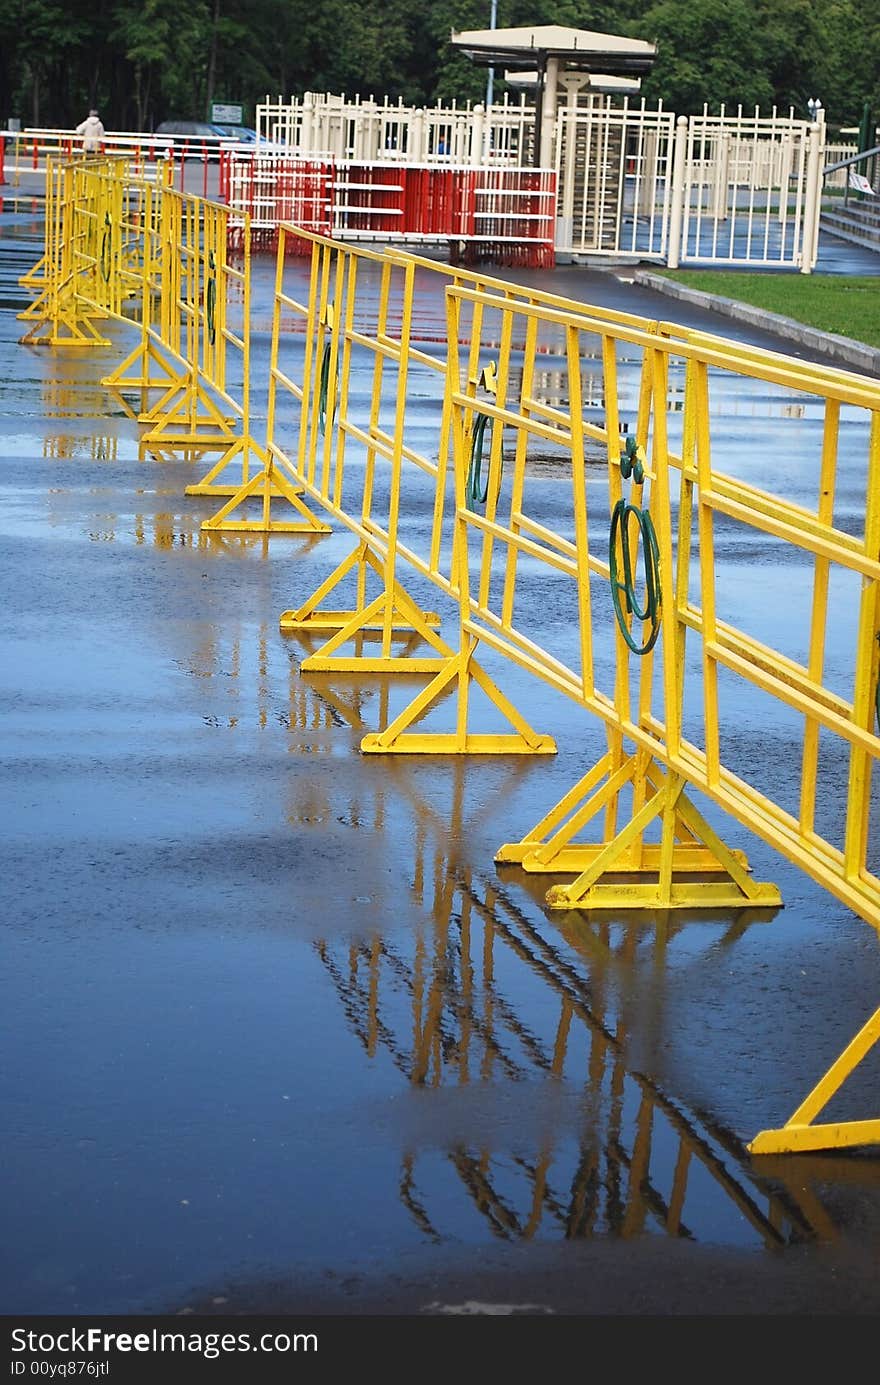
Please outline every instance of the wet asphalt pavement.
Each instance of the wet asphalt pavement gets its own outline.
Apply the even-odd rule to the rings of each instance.
[[[346,532],[319,539],[202,534],[198,526],[216,505],[184,494],[193,463],[138,458],[138,426],[98,382],[134,341],[121,323],[109,329],[115,344],[85,353],[19,346],[19,277],[41,254],[39,216],[8,204],[0,214],[0,465],[3,829],[4,1244],[0,1312],[11,1314],[874,1314],[880,1309],[880,1158],[867,1153],[752,1160],[744,1145],[760,1129],[781,1124],[880,1001],[880,954],[876,933],[761,842],[727,822],[725,840],[747,849],[757,877],[779,883],[785,907],[771,917],[678,914],[666,920],[552,915],[542,905],[547,882],[492,863],[499,844],[519,837],[604,750],[604,734],[587,714],[513,669],[504,690],[561,748],[557,757],[455,760],[361,756],[357,745],[401,694],[375,679],[301,674],[304,643],[279,634],[278,615],[311,593],[351,547]],[[539,276],[541,284],[580,300],[676,320],[781,350],[786,345],[600,272],[566,266]],[[783,417],[779,403],[746,396],[727,403],[733,441]],[[857,1115],[876,1116],[880,1054],[854,1075]],[[770,761],[786,752],[772,725],[761,729]],[[255,266],[265,312],[271,264]]]

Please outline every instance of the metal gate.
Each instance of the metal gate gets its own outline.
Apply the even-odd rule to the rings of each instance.
[[[680,233],[673,213],[670,225],[669,264],[749,265],[810,271],[815,263],[818,231],[818,187],[821,128],[791,117],[743,115],[741,109],[736,115],[696,116],[679,122],[677,138],[681,138],[673,179],[675,191],[674,209],[680,208]]]
[[[675,122],[674,113],[646,109],[644,103],[631,108],[628,101],[613,106],[609,96],[593,95],[580,105],[577,92],[571,85],[567,102],[557,112],[555,161],[559,179],[556,251],[566,253],[665,259],[667,250],[669,192],[671,184]]]

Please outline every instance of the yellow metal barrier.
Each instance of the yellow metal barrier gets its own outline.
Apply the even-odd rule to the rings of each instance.
[[[694,789],[779,851],[858,915],[880,929],[875,802],[880,664],[880,384],[663,324],[607,313],[398,254],[379,255],[314,237],[307,303],[284,293],[287,227],[282,228],[276,275],[265,449],[249,437],[248,257],[238,272],[226,256],[226,210],[161,188],[132,207],[106,169],[55,170],[35,340],[98,340],[92,318],[123,314],[140,281],[141,343],[128,361],[144,373],[115,381],[162,394],[145,412],[147,447],[223,453],[201,490],[219,489],[222,468],[241,456],[242,480],[214,522],[236,528],[233,509],[258,496],[264,513],[252,526],[270,531],[272,497],[295,506],[307,533],[323,529],[301,498],[304,494],[353,531],[358,546],[303,606],[282,616],[282,629],[332,631],[331,639],[303,667],[430,673],[431,679],[404,711],[361,743],[365,753],[549,752],[555,744],[534,732],[475,657],[481,648],[499,654],[599,716],[607,731],[607,754],[518,842],[501,847],[496,858],[537,874],[575,876],[546,893],[550,909],[778,906],[776,886],[754,882],[744,855],[730,850],[688,795]],[[822,414],[822,448],[788,475],[783,459],[717,455],[710,402],[720,380],[735,388],[745,380],[765,381]],[[880,1143],[880,1120],[818,1122],[821,1113],[880,1035],[879,1010],[780,1131],[763,1131],[749,1146],[756,1153]],[[745,542],[797,568],[784,621],[773,602],[741,610],[730,557]],[[446,322],[434,353],[413,328],[418,275],[446,272]],[[412,578],[458,603],[458,637],[451,645],[400,577],[404,565]],[[785,770],[763,762],[760,728],[742,722],[757,704],[783,723],[792,752]],[[478,685],[512,726],[514,735],[475,735],[468,730],[471,686]],[[841,495],[838,457],[864,435],[863,494]],[[564,509],[546,515],[534,474],[548,464],[571,484]],[[433,704],[450,693],[456,710],[452,734],[416,729]],[[623,360],[639,369],[633,428],[621,418],[620,371]],[[584,396],[584,361],[599,362],[602,418],[591,417]],[[379,656],[344,660],[342,646],[369,631],[381,635]],[[432,380],[426,436],[419,441],[411,385]],[[327,612],[325,598],[349,578],[357,589],[353,606]],[[831,625],[850,639],[843,670],[827,658]],[[247,386],[238,396],[227,378],[227,348],[238,352]],[[392,641],[402,633],[430,646],[427,657],[394,654]],[[237,292],[248,305],[238,334],[230,326],[229,306]],[[549,352],[558,365],[555,396],[540,386]],[[550,600],[565,639],[555,642],[544,618]],[[368,382],[369,402],[352,394],[354,377]],[[366,595],[370,572],[381,581],[378,597]],[[249,452],[261,463],[256,476],[247,474]]]
[[[271,469],[296,481],[331,514],[354,527],[361,543],[306,603],[282,615],[281,629],[334,630],[327,644],[303,663],[309,671],[333,668],[437,670],[436,657],[417,661],[392,654],[392,636],[418,629],[435,654],[449,655],[430,632],[438,618],[421,610],[399,582],[400,563],[454,596],[456,579],[452,547],[454,502],[448,414],[443,405],[447,367],[444,324],[413,324],[420,278],[442,275],[446,282],[485,286],[517,300],[551,305],[565,302],[557,296],[399,252],[378,254],[284,225],[280,233],[270,376],[268,448]],[[284,290],[290,240],[311,241],[312,253],[308,300],[303,304]],[[346,661],[342,649],[367,629],[382,631],[380,654]],[[350,575],[357,574],[357,597],[350,609],[326,609],[325,599]],[[350,397],[349,380],[354,361],[370,395]],[[552,743],[529,732],[516,742],[531,749],[549,749]],[[380,575],[381,589],[377,599],[368,602],[366,580],[372,571]],[[434,404],[427,425],[415,417],[426,398]],[[399,515],[420,516],[401,536]],[[635,322],[630,315],[607,312],[609,322]],[[391,475],[378,494],[377,481],[385,462]],[[482,368],[475,352],[470,368],[478,375]],[[292,395],[299,408],[281,412]],[[495,749],[510,749],[507,739],[496,742]],[[293,363],[282,358],[282,342]],[[494,701],[501,694],[484,686]]]
[[[210,451],[222,454],[201,480],[186,488],[188,494],[224,496],[253,491],[252,463],[256,461],[261,475],[266,452],[253,436],[251,420],[250,303],[250,236],[247,218],[240,231],[241,250],[234,260],[228,249],[228,210],[220,205],[177,192],[164,183],[151,189],[148,184],[124,226],[140,249],[118,276],[128,282],[140,306],[140,340],[118,368],[102,381],[121,398],[135,390],[141,405],[136,418],[146,426],[140,442],[141,455],[161,456],[174,451],[195,459]],[[202,524],[206,530],[257,527],[226,520],[226,509]],[[277,525],[297,532],[315,527],[311,520],[307,526]],[[266,509],[279,488],[263,496]]]
[[[755,885],[682,792],[694,785],[874,926],[880,928],[880,880],[871,865],[872,776],[880,751],[874,722],[880,657],[880,387],[875,382],[740,349],[698,334],[677,341],[585,324],[579,313],[558,314],[569,350],[570,409],[554,421],[557,440],[572,453],[574,542],[566,553],[560,533],[548,535],[526,507],[525,464],[530,439],[540,435],[530,404],[528,355],[516,398],[502,390],[489,410],[512,435],[514,453],[503,494],[496,466],[492,502],[485,516],[474,514],[459,483],[458,519],[480,578],[462,591],[462,634],[493,646],[596,712],[608,725],[609,753],[521,842],[502,848],[497,857],[540,872],[580,871],[573,883],[551,887],[546,900],[552,908],[710,903],[740,888],[743,901],[772,903],[773,887]],[[602,619],[589,600],[595,577],[613,580],[607,539],[592,545],[582,476],[584,441],[576,386],[585,332],[603,336],[606,370],[608,493],[599,511],[607,518],[622,498],[624,453],[614,419],[616,346],[641,344],[651,387],[651,426],[642,437],[642,478],[631,471],[631,504],[650,507],[656,527],[661,620],[658,644],[634,668],[626,633],[648,634],[649,620],[615,626],[614,684],[601,688],[593,650]],[[823,411],[822,454],[810,462],[816,504],[812,509],[720,468],[712,458],[710,377],[723,373],[764,380],[795,391]],[[740,626],[720,574],[716,548],[734,525],[801,558],[801,658]],[[880,1035],[878,1011],[782,1131],[764,1132],[751,1144],[754,1153],[834,1147],[880,1140],[880,1121],[815,1124],[816,1118]],[[571,577],[571,608],[579,608],[579,660],[569,664],[514,622],[518,565],[523,554]],[[779,765],[753,766],[761,731],[736,756],[736,735],[721,708],[747,685],[789,713],[799,770],[786,802],[779,788]],[[835,523],[842,412],[861,413],[867,439],[862,523]],[[845,618],[853,608],[851,692],[843,695],[838,671],[824,669],[829,622]],[[469,420],[476,405],[464,365],[454,361],[452,402],[459,478],[464,472]],[[684,372],[681,449],[669,446],[669,374],[673,362]],[[721,886],[690,878],[695,846],[716,857],[726,876]],[[823,771],[846,805],[842,823],[829,822],[818,793]],[[462,303],[473,295],[451,288],[449,338],[454,358]],[[580,831],[599,819],[602,840],[589,846],[574,845]],[[617,831],[621,791],[630,784],[630,821]],[[652,884],[615,882],[617,872],[656,874]],[[491,593],[489,575],[497,554],[503,577]],[[507,303],[503,313],[529,317],[535,310]],[[644,835],[653,821],[660,840],[649,845]],[[406,718],[383,733],[391,743]],[[796,485],[803,486],[808,467],[801,461]],[[645,535],[630,523],[630,542]]]
[[[106,169],[109,161],[98,159],[76,163],[47,161],[44,253],[40,260],[19,282],[37,293],[34,301],[18,318],[34,323],[20,339],[23,344],[80,347],[110,344],[95,327],[95,320],[105,317],[113,307],[110,273],[105,278],[102,272],[101,235],[111,224],[121,194],[122,180],[89,179],[87,170],[97,173]]]

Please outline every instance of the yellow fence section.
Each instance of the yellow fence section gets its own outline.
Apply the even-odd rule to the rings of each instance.
[[[21,339],[22,343],[71,347],[109,344],[96,325],[100,319],[121,313],[120,280],[115,271],[121,206],[127,182],[127,167],[120,164],[114,177],[108,177],[109,160],[99,158],[75,163],[49,161],[47,166],[43,257],[21,280],[22,285],[35,292],[34,302],[18,316],[33,324]]]
[[[730,897],[737,888],[752,902],[773,902],[773,889],[755,885],[685,794],[692,785],[777,849],[872,925],[880,928],[876,774],[880,615],[880,385],[672,328],[655,335],[589,322],[577,308],[556,315],[568,361],[568,407],[550,412],[533,398],[534,357],[529,348],[514,381],[500,372],[495,402],[479,405],[507,440],[494,439],[485,512],[477,513],[462,484],[477,407],[472,379],[458,349],[461,319],[478,295],[454,288],[448,291],[452,405],[458,482],[457,520],[470,554],[460,622],[465,639],[488,643],[596,712],[608,727],[608,753],[520,842],[500,848],[497,858],[540,872],[579,871],[573,883],[551,887],[546,902],[556,908],[647,903],[668,907]],[[711,395],[748,377],[783,387],[822,418],[822,444],[816,455],[770,458],[743,448],[736,471],[722,468],[713,456]],[[819,1125],[815,1119],[880,1035],[879,1010],[781,1132],[765,1132],[752,1143],[754,1153],[858,1144],[880,1140],[880,1120]],[[554,443],[571,457],[571,503],[565,522],[548,531],[530,497],[528,456],[539,438]],[[581,359],[601,339],[605,379],[607,468],[595,481],[586,464],[587,435],[578,395]],[[541,613],[526,599],[536,563],[568,579],[567,609],[580,633],[569,657],[541,634]],[[651,406],[632,446],[622,437],[615,414],[617,361],[639,347]],[[862,483],[854,497],[839,482],[839,460],[858,421],[866,443],[857,465]],[[792,754],[784,768],[763,753],[762,727],[784,726]],[[713,854],[725,873],[719,883],[692,877],[694,848]],[[743,548],[766,556],[749,573],[754,595],[744,603],[736,558]],[[831,665],[825,654],[832,623],[837,647],[845,630],[850,653],[844,668]],[[498,309],[506,318],[533,322],[543,311],[509,303]],[[590,824],[600,827],[597,843],[575,844]],[[629,787],[627,820],[617,828],[623,786]],[[600,653],[598,637],[616,644],[613,662]]]
[[[128,303],[139,308],[140,343],[107,384],[140,393],[148,451],[221,452],[220,461],[192,491],[230,497],[203,527],[323,532],[309,501],[353,532],[355,548],[304,602],[281,615],[281,628],[329,635],[303,668],[429,674],[407,707],[360,746],[365,753],[553,753],[553,739],[533,729],[486,670],[489,658],[516,665],[601,719],[607,752],[519,841],[502,845],[496,859],[554,879],[545,896],[550,909],[776,907],[777,887],[754,880],[744,853],[729,849],[691,797],[694,789],[775,848],[861,917],[880,930],[877,762],[880,750],[880,383],[661,323],[598,309],[395,251],[379,254],[282,226],[276,266],[264,447],[250,437],[250,244],[237,264],[228,253],[226,209],[161,187],[119,199],[114,169],[55,171],[44,265],[33,273],[44,319],[70,332],[102,313],[132,320]],[[750,1148],[760,1153],[880,1142],[880,1120],[820,1123],[817,1118],[880,1035],[879,1010],[781,1130],[759,1134]],[[721,445],[712,400],[756,380],[785,393],[791,414],[821,419],[821,443],[808,453],[799,429],[784,452]],[[445,275],[445,317],[433,324],[419,321],[419,283]],[[471,692],[477,687],[509,725],[505,735],[471,730]],[[293,238],[312,242],[307,295],[289,290]],[[424,730],[425,715],[443,700],[453,708],[453,731]],[[446,638],[428,599],[440,594],[450,605],[455,633]],[[767,762],[763,727],[790,747],[784,764]],[[276,521],[270,507],[280,499],[296,520]],[[561,479],[548,506],[545,476]],[[623,370],[637,381],[623,403]],[[256,520],[241,514],[254,501],[262,511]]]
[[[140,443],[142,454],[180,453],[193,460],[213,451],[221,456],[204,477],[186,490],[197,495],[235,496],[263,474],[264,448],[253,436],[251,419],[250,304],[250,231],[247,219],[237,231],[237,251],[229,252],[227,207],[175,191],[170,185],[170,169],[159,164],[152,178],[133,173],[126,160],[98,158],[51,164],[47,171],[45,254],[21,282],[35,294],[35,301],[21,316],[35,323],[21,340],[32,344],[110,346],[95,324],[103,318],[139,325],[139,342],[102,384],[113,390],[129,413],[145,426]],[[242,528],[224,514],[205,521],[205,528]],[[322,528],[310,514],[305,524],[275,526],[295,530]],[[263,496],[264,514],[268,514],[272,496]],[[295,490],[290,488],[289,502],[299,504]]]
[[[358,547],[305,603],[281,616],[282,628],[334,631],[327,643],[303,663],[308,670],[348,667],[379,670],[438,671],[451,652],[434,631],[438,618],[415,603],[401,577],[402,567],[453,596],[457,589],[450,417],[443,404],[447,372],[446,323],[418,320],[419,292],[426,276],[488,289],[511,299],[550,306],[564,302],[558,296],[400,252],[373,253],[284,225],[280,232],[270,371],[268,449],[272,473],[292,479],[359,538]],[[505,704],[506,715],[517,724],[517,737],[480,743],[490,749],[553,749],[550,739],[536,736]],[[304,302],[287,288],[288,278],[300,281],[299,258],[288,259],[291,245],[305,240],[313,246],[308,291]],[[381,632],[378,652],[348,661],[350,642],[366,630]],[[427,658],[393,652],[395,636],[416,634],[430,647]],[[356,575],[356,597],[348,608],[328,608],[327,599]],[[487,400],[492,396],[495,358],[480,372],[476,353],[471,363]],[[447,749],[477,749],[461,730]],[[437,406],[427,425],[418,416],[426,399]],[[367,579],[379,576],[379,596],[369,599]],[[633,323],[632,316],[608,311],[607,321]],[[499,326],[498,314],[490,309],[486,317]],[[497,689],[486,689],[501,706]]]

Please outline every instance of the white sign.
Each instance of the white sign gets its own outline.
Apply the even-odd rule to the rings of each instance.
[[[849,187],[866,194],[875,195],[875,191],[866,177],[851,168],[849,175]]]
[[[211,123],[232,124],[242,124],[242,105],[237,105],[213,103],[211,107]]]

